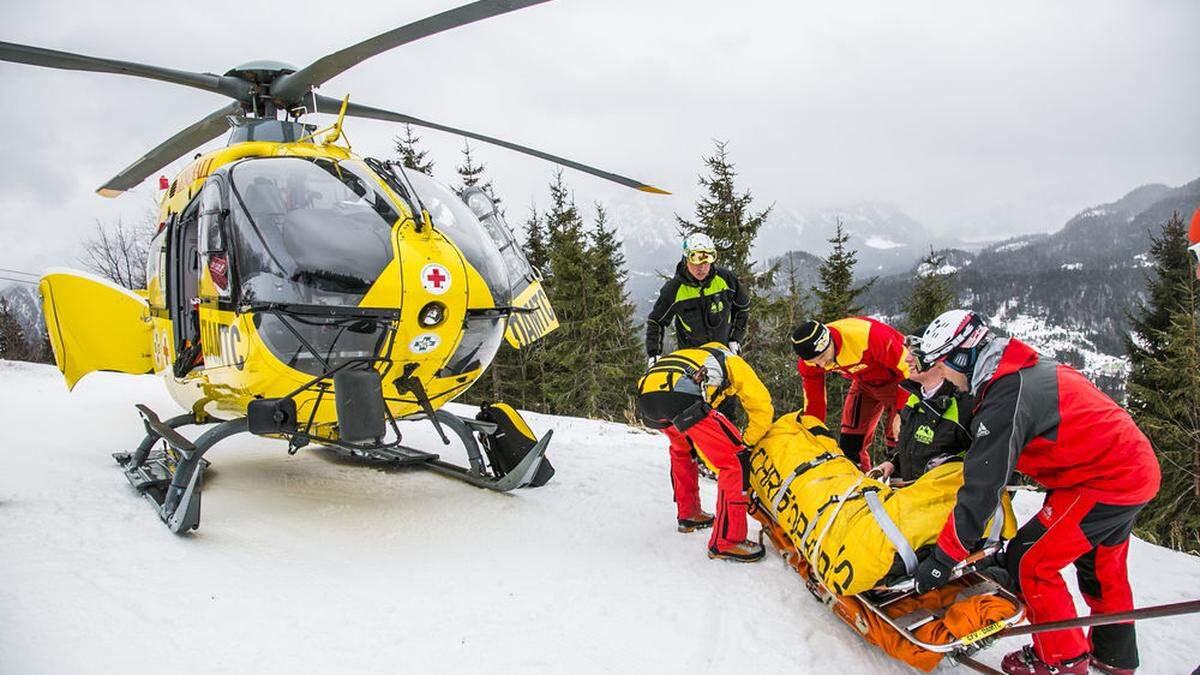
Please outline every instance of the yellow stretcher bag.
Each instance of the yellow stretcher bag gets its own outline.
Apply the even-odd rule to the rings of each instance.
[[[957,493],[962,484],[962,463],[952,462],[936,467],[905,488],[895,489],[866,476],[857,465],[844,457],[824,425],[815,417],[792,413],[779,418],[751,453],[749,483],[756,499],[810,562],[818,579],[836,595],[854,595],[875,587],[890,574],[910,572],[915,565],[914,551],[934,543],[955,505]],[[991,538],[1011,538],[1016,533],[1016,519],[1006,493],[996,513],[1003,519],[992,518],[987,529]]]

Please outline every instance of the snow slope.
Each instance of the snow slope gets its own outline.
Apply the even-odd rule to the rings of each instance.
[[[210,452],[201,528],[188,537],[172,536],[124,480],[108,453],[134,446],[141,434],[132,404],[141,401],[168,415],[175,410],[157,379],[103,374],[87,376],[70,396],[53,367],[0,362],[0,673],[229,672],[762,672],[914,673],[867,646],[814,600],[776,555],[755,566],[709,561],[704,554],[704,534],[676,534],[663,440],[619,424],[529,415],[535,431],[556,430],[550,453],[559,473],[547,487],[498,495],[428,473],[358,467],[317,449],[289,457],[279,442],[246,436],[229,439]],[[1146,604],[1181,600],[1200,591],[1200,560],[1137,541],[1131,552],[1136,598]],[[1149,621],[1139,628],[1147,673],[1184,673],[1198,665],[1192,645],[1200,620],[1192,617]],[[433,448],[433,431],[413,425],[409,443]],[[982,655],[991,664],[1022,643],[1015,638]],[[712,505],[713,484],[704,484],[704,501]],[[1037,508],[1031,499],[1020,506],[1027,517]]]

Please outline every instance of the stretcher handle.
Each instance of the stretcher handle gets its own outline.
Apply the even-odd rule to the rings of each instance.
[[[999,545],[984,547],[970,555],[951,569],[950,582],[974,570],[977,563],[993,555],[1001,549]],[[915,590],[915,578],[910,577],[891,586],[874,587],[873,591],[894,592],[906,592]]]

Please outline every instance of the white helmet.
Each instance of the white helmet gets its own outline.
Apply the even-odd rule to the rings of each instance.
[[[683,244],[683,253],[686,256],[694,252],[703,252],[715,254],[717,249],[709,236],[701,232],[694,232],[685,238]]]
[[[991,335],[983,317],[974,311],[958,309],[945,312],[931,322],[921,338],[919,357],[926,368],[941,360],[954,370],[964,374],[970,374],[974,367],[980,347],[990,341]]]

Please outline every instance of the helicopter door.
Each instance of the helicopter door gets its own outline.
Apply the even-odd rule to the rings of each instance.
[[[40,280],[39,289],[42,299],[44,315],[56,363],[63,374],[70,390],[86,374],[97,371],[108,371],[132,374],[153,373],[152,330],[147,302],[143,297],[110,281],[82,272],[71,270],[50,271]]]
[[[168,305],[172,324],[176,358],[172,368],[176,377],[182,377],[203,362],[200,340],[199,301],[198,289],[199,285],[200,259],[198,242],[199,199],[193,202],[176,222],[169,239],[168,272]]]

